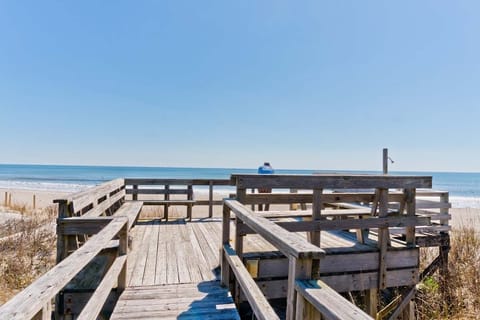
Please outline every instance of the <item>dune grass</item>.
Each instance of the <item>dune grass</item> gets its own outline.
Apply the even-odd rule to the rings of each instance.
[[[16,204],[6,208],[21,214],[21,219],[12,219],[0,225],[0,275],[0,304],[2,304],[19,291],[23,289],[53,266],[55,262],[55,220],[57,216],[57,211],[55,206],[51,206],[38,210],[29,209],[26,205]]]
[[[438,273],[426,278],[420,286],[416,299],[417,319],[477,319],[480,312],[480,234],[471,226],[464,226],[452,230],[451,235],[451,248],[449,254],[449,261],[448,265],[449,273],[448,279],[442,279]],[[422,257],[422,260],[429,260],[434,252],[425,252]]]

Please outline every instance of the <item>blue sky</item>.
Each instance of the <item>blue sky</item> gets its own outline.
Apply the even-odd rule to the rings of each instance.
[[[395,161],[391,170],[480,171],[480,40],[480,4],[474,1],[218,1],[0,1],[0,137],[2,148],[0,163],[92,164],[221,167],[255,167],[266,159],[278,168],[339,169],[381,169],[381,148],[388,147]]]

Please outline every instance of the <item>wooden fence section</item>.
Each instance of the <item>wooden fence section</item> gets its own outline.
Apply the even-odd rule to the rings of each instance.
[[[139,195],[145,205],[162,205],[164,208],[164,219],[168,221],[168,210],[169,206],[179,205],[187,207],[187,219],[192,220],[192,207],[206,205],[209,207],[208,216],[210,219],[213,215],[213,206],[222,205],[222,200],[214,200],[214,187],[219,186],[230,186],[232,182],[228,179],[151,179],[127,178],[125,181],[127,194],[132,195],[132,200],[139,200]],[[193,188],[196,186],[204,187],[208,186],[208,199],[204,200],[194,199],[194,195]],[[185,199],[172,198],[171,195],[184,195]],[[157,197],[163,195],[163,199]]]
[[[243,204],[242,210],[247,210],[247,205],[268,204],[286,205],[302,204],[303,210],[249,211],[256,216],[268,219],[290,232],[307,232],[307,240],[326,251],[326,256],[312,264],[318,269],[310,276],[315,279],[322,279],[329,286],[339,292],[368,290],[366,302],[369,315],[386,314],[378,311],[378,291],[390,287],[409,287],[394,313],[402,312],[413,296],[415,285],[427,270],[420,272],[418,263],[419,253],[418,246],[439,246],[441,254],[428,268],[432,273],[439,265],[445,267],[448,254],[448,207],[448,193],[429,190],[432,184],[431,177],[376,175],[317,175],[313,176],[281,175],[232,175],[232,181],[237,185],[237,200]],[[280,259],[261,253],[254,255],[250,254],[243,259],[246,265],[254,265],[253,279],[262,289],[267,298],[279,298],[278,293],[283,286],[288,285],[287,299],[293,300],[290,268],[293,264],[288,257]],[[234,238],[238,256],[242,256],[242,238],[249,234],[263,234],[235,216],[236,228]],[[274,193],[246,193],[253,188],[272,188]],[[264,271],[267,266],[274,271],[275,280],[270,280]],[[294,319],[294,312],[288,311],[286,316]],[[287,281],[281,280],[280,276],[288,276]],[[335,243],[331,241],[332,235],[336,238]],[[298,193],[285,192],[294,189]],[[293,309],[291,301],[287,304]]]
[[[127,280],[126,275],[126,258],[128,247],[128,219],[124,217],[115,217],[117,218],[100,219],[99,224],[103,226],[99,232],[86,241],[84,245],[58,264],[0,308],[0,319],[51,319],[52,299],[76,276],[90,263],[105,250],[110,250],[112,243],[116,254],[113,262],[79,315],[77,319],[93,319],[97,318],[111,291],[118,282],[117,293],[125,289]],[[117,236],[119,240],[114,240]]]

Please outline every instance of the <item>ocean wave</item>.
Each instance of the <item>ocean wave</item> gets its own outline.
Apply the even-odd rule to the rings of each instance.
[[[2,180],[0,180],[0,188],[5,189],[18,189],[22,190],[45,191],[72,192],[76,192],[84,190],[90,187],[94,186],[94,184],[89,184],[67,183],[59,183],[35,181]]]
[[[480,208],[480,197],[470,197],[454,196],[450,196],[449,198],[451,205],[452,203],[452,208]]]

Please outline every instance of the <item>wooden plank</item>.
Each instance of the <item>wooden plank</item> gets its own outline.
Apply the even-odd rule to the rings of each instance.
[[[83,208],[96,201],[100,198],[110,193],[115,190],[124,188],[125,183],[123,179],[115,179],[99,185],[95,187],[76,193],[64,198],[55,199],[53,203],[59,203],[65,201],[73,204],[75,212]]]
[[[177,186],[184,185],[209,185],[211,181],[212,185],[221,185],[223,186],[232,185],[231,180],[229,179],[161,179],[139,178],[125,178],[125,184],[128,185],[179,185]]]
[[[241,218],[243,222],[286,255],[291,255],[298,258],[319,258],[325,255],[325,252],[320,248],[309,243],[303,238],[297,234],[291,233],[265,218],[254,215],[252,211],[235,200],[226,200],[225,203],[235,214],[237,216]]]
[[[147,225],[142,225],[142,228],[146,228],[143,237],[143,241],[138,249],[138,253],[136,257],[134,270],[130,279],[130,285],[133,286],[140,285],[143,283],[143,279],[145,271],[148,249],[152,232],[152,225],[151,224]]]
[[[157,241],[158,241],[157,248],[157,259],[155,273],[155,285],[163,284],[167,284],[167,260],[172,257],[167,257],[167,245],[165,240],[166,236],[166,227],[164,223],[160,223],[158,227],[159,229]]]
[[[104,213],[110,211],[111,208],[116,206],[117,205],[121,204],[125,197],[125,190],[120,190],[112,196],[107,196],[107,198],[103,201],[97,204],[91,209],[87,212],[82,215],[84,217],[96,217],[104,215],[110,215]],[[99,196],[98,194],[97,197]]]
[[[129,222],[128,225],[129,229],[131,229],[137,220],[139,216],[143,206],[143,202],[141,201],[128,201],[123,204],[114,214],[114,216],[122,216],[127,217]]]
[[[49,301],[79,272],[105,247],[127,222],[125,218],[116,218],[99,233],[91,237],[84,245],[54,267],[13,298],[0,307],[0,314],[8,319],[19,319],[32,318]]]
[[[190,244],[192,248],[193,252],[194,259],[197,264],[199,271],[201,275],[201,280],[214,280],[215,278],[214,274],[209,266],[207,261],[200,246],[195,234],[191,223],[186,225],[189,238],[190,238]]]
[[[288,282],[287,293],[287,299],[286,303],[287,307],[286,312],[286,320],[293,320],[296,314],[296,298],[295,281],[297,280],[312,279],[312,259],[297,259],[293,257],[288,257],[289,261],[288,275],[287,284]]]
[[[248,204],[259,204],[268,202],[272,204],[306,203],[313,203],[313,193],[261,193],[259,194],[247,194],[244,201],[241,203]],[[335,192],[333,193],[323,193],[322,198],[323,202],[333,204],[347,202],[374,202],[375,193],[369,192]],[[396,202],[400,201],[403,195],[398,192],[392,192],[389,196],[389,202]]]
[[[296,290],[311,304],[313,305],[315,309],[319,311],[324,319],[343,320],[374,319],[362,310],[344,298],[338,293],[322,281],[320,280],[305,280],[301,281],[296,281],[295,286]]]
[[[126,189],[126,194],[131,194],[136,195],[140,194],[149,195],[163,195],[167,193],[167,192],[172,195],[177,195],[188,194],[189,191],[186,189],[167,189],[169,190],[161,189],[137,189],[133,188],[131,189]]]
[[[80,314],[77,318],[77,320],[85,320],[96,319],[103,307],[112,289],[115,285],[122,270],[127,260],[127,255],[122,255],[124,256],[117,257],[105,276],[102,280],[97,288],[85,306]]]
[[[129,281],[129,285],[131,285],[134,271],[136,264],[138,261],[137,257],[139,253],[141,247],[144,242],[144,238],[146,227],[142,226],[138,226],[132,229],[131,234],[133,240],[132,242],[131,249],[128,254],[128,262],[129,260],[127,271]]]
[[[379,228],[378,235],[379,259],[379,285],[378,289],[386,289],[386,271],[387,273],[386,265],[386,261],[387,249],[389,244],[390,236],[388,229],[389,228],[383,227]],[[382,218],[386,217],[388,214],[388,189],[378,189],[379,193],[379,217]]]
[[[257,319],[262,320],[269,320],[280,319],[268,302],[259,288],[251,277],[247,270],[240,259],[229,245],[224,245],[223,248],[228,263],[235,275],[236,280],[242,288],[242,292],[246,295],[248,301]]]
[[[375,228],[390,228],[396,230],[404,230],[405,227],[426,226],[430,225],[430,217],[406,216],[387,216],[389,217],[366,219],[355,219],[333,220],[307,221],[287,221],[271,222],[287,231],[294,232],[306,232],[326,230],[370,229]],[[239,226],[241,234],[248,234],[257,233],[254,229],[247,225]]]
[[[159,230],[159,226],[160,222],[156,219],[151,227],[150,225],[151,231],[150,236],[148,239],[148,246],[146,249],[146,259],[145,266],[143,274],[142,285],[155,285],[156,268],[158,260],[157,257],[158,246]]]
[[[167,228],[165,236],[166,245],[167,253],[167,284],[174,284],[179,283],[178,269],[178,265],[176,255],[177,251],[176,242],[176,227],[177,227],[176,223],[170,223],[166,225]]]
[[[286,189],[290,188],[305,189],[361,189],[382,188],[386,189],[405,188],[432,188],[432,177],[426,176],[365,175],[320,174],[316,175],[239,175],[233,174],[232,178],[236,182],[237,188],[277,188]]]
[[[185,228],[185,224],[178,224],[176,232],[177,236],[176,245],[177,250],[176,253],[178,273],[179,282],[182,283],[192,282],[192,277],[196,277],[192,272],[198,273],[198,268],[197,270],[189,270],[189,265],[192,269],[195,265],[195,261],[191,261],[196,257],[191,256],[186,252],[186,248],[188,243],[188,240],[186,236]]]

